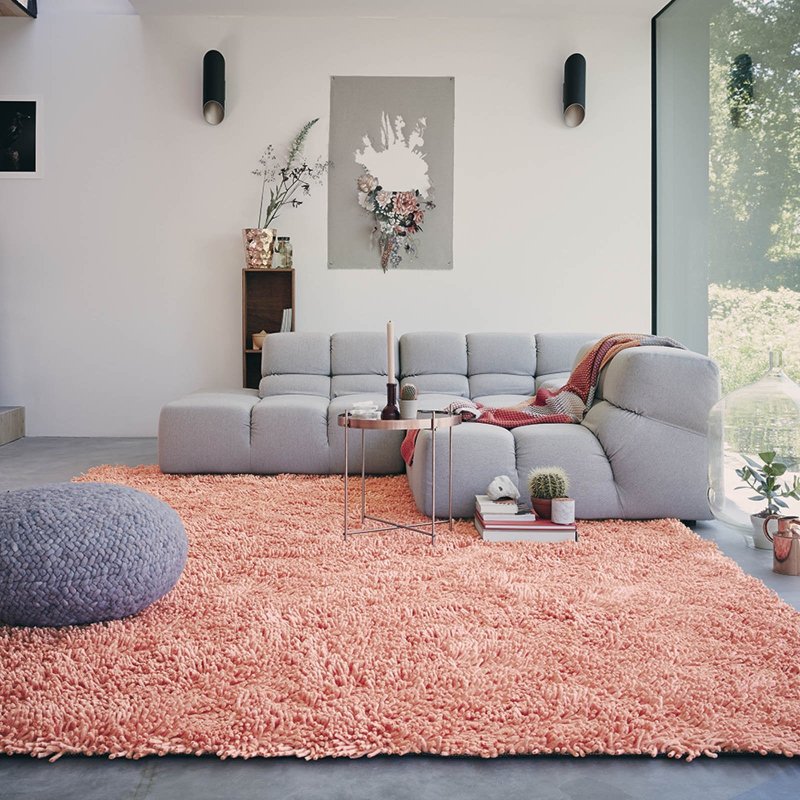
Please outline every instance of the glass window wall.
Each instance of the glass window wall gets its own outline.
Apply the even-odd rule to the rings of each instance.
[[[770,349],[782,351],[785,372],[800,381],[800,0],[675,0],[654,21],[655,57],[655,326],[658,333],[673,336],[697,351],[708,352],[721,366],[724,393],[750,383],[768,370]]]

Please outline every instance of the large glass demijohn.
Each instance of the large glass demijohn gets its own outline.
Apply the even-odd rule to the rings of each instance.
[[[763,511],[767,503],[763,500],[755,500],[753,490],[745,486],[736,471],[747,463],[744,456],[760,463],[759,453],[775,451],[775,461],[786,464],[787,470],[781,481],[791,484],[795,476],[800,474],[800,387],[785,375],[781,367],[781,354],[772,352],[770,356],[770,368],[759,381],[734,391],[723,398],[710,410],[708,431],[709,441],[709,499],[712,511],[717,518],[735,526],[751,530],[750,515]],[[786,498],[787,508],[781,508],[781,514],[800,515],[800,501]]]

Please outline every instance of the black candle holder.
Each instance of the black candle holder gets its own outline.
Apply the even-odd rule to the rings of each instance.
[[[397,401],[397,385],[394,381],[390,383],[387,383],[387,404],[381,412],[381,419],[386,420],[396,420],[400,419],[400,413]]]

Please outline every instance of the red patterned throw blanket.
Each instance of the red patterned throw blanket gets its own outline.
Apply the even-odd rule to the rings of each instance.
[[[611,334],[600,339],[586,354],[574,368],[566,384],[556,391],[541,387],[532,398],[512,407],[494,408],[486,407],[467,399],[454,401],[443,410],[453,413],[461,413],[463,421],[495,425],[510,429],[527,425],[549,423],[580,423],[592,404],[601,370],[618,353],[628,348],[642,346],[660,346],[686,348],[673,339],[645,334]],[[412,464],[416,440],[419,430],[407,432],[401,447],[401,454],[408,465]]]

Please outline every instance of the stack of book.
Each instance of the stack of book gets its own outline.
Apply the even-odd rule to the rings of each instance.
[[[565,525],[554,523],[550,520],[538,519],[535,514],[511,500],[493,500],[486,495],[476,495],[475,526],[483,540],[500,542],[517,541],[562,542],[575,542],[579,539],[576,524]]]

